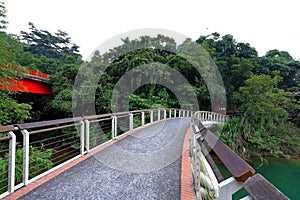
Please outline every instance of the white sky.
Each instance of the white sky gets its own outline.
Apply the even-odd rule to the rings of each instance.
[[[81,53],[85,59],[99,45],[112,37],[122,33],[136,29],[145,28],[157,28],[168,29],[182,34],[195,40],[201,35],[205,35],[214,32],[218,32],[222,35],[227,33],[233,35],[235,39],[239,42],[249,43],[258,50],[260,56],[264,54],[269,50],[276,49],[288,51],[295,59],[300,59],[300,0],[247,0],[190,0],[180,1],[158,0],[145,1],[137,0],[108,0],[104,1],[96,0],[73,0],[1,0],[5,2],[9,24],[8,32],[18,34],[22,30],[28,31],[28,22],[33,22],[38,29],[47,30],[53,33],[60,29],[70,34],[73,42],[80,46]]]

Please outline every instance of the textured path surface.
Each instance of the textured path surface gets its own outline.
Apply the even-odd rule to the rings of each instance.
[[[182,146],[185,134],[190,122],[189,118],[173,119],[157,123],[140,130],[98,153],[66,171],[23,196],[19,199],[81,199],[130,200],[136,199],[151,200],[173,200],[180,199],[180,188],[181,160]]]

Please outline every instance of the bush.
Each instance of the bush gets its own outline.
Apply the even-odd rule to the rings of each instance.
[[[43,172],[52,168],[54,164],[51,160],[51,155],[52,157],[53,150],[51,149],[44,150],[42,145],[40,149],[32,146],[30,146],[29,170],[29,178],[32,178]],[[8,162],[9,154],[7,153],[1,158],[0,156],[0,188],[3,188],[0,190],[0,194],[6,191],[7,190],[8,180],[7,181],[8,175]],[[16,184],[20,183],[22,181],[23,173],[22,171],[23,167],[22,168],[23,162],[23,149],[17,149],[16,152],[15,174],[15,178]]]

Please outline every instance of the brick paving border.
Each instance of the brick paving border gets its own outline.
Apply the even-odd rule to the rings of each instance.
[[[189,148],[190,128],[188,128],[185,137],[182,150],[182,154],[181,181],[181,200],[195,200],[196,198],[194,191],[192,176],[192,171],[189,153],[190,153]]]

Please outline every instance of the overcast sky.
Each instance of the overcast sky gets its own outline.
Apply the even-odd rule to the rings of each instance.
[[[300,59],[300,10],[300,0],[247,0],[191,0],[179,1],[157,0],[146,1],[136,0],[108,0],[104,1],[96,0],[73,0],[1,0],[5,2],[9,24],[8,32],[18,34],[22,30],[28,31],[28,22],[33,22],[38,29],[48,30],[53,33],[57,30],[63,30],[70,34],[73,42],[80,46],[81,53],[85,59],[99,45],[112,37],[122,33],[136,29],[145,28],[157,28],[168,29],[182,34],[195,40],[201,35],[205,35],[214,32],[218,32],[221,34],[232,34],[238,42],[249,43],[256,48],[260,55],[265,54],[268,50],[275,49],[288,51],[295,59]]]

